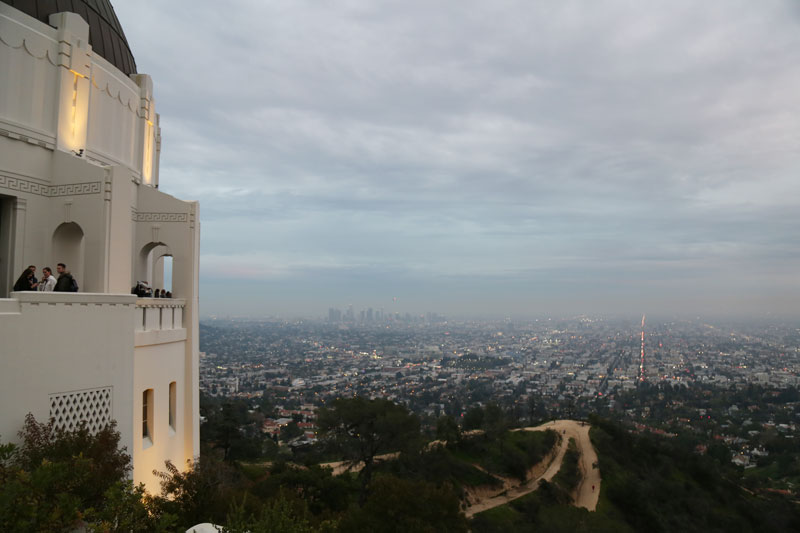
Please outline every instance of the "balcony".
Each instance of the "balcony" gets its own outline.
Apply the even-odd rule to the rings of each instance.
[[[45,307],[58,308],[64,307],[81,309],[100,308],[106,306],[123,307],[132,306],[135,301],[135,296],[126,294],[55,292],[24,291],[22,292],[12,292],[9,299],[0,299],[0,313],[9,314],[16,314],[22,312],[27,308]]]
[[[143,346],[183,341],[186,341],[186,330],[183,326],[183,317],[185,305],[185,299],[138,298],[136,302],[134,318],[135,334],[136,338],[135,342],[136,346]]]

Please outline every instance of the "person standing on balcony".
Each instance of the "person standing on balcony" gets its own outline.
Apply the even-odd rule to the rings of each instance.
[[[33,272],[30,268],[26,268],[18,279],[13,288],[13,291],[17,292],[24,291],[31,291],[31,279],[33,276]]]
[[[30,289],[28,290],[34,290],[34,291],[38,289],[39,281],[35,276],[36,269],[36,265],[29,265],[28,269],[30,269],[31,270],[33,274],[30,279]]]
[[[74,279],[70,272],[66,270],[66,265],[63,263],[58,263],[57,267],[57,271],[59,275],[58,279],[54,288],[54,291],[59,292],[77,292],[73,290],[74,283]]]
[[[42,280],[39,282],[38,289],[41,292],[49,292],[54,291],[56,284],[56,278],[52,274],[52,270],[48,267],[44,267],[42,271]]]

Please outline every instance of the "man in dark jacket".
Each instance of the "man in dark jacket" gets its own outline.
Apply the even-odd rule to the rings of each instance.
[[[73,278],[71,274],[66,269],[66,265],[62,263],[58,263],[57,268],[57,273],[59,274],[54,291],[59,292],[73,292]]]
[[[30,279],[30,290],[37,290],[38,288],[39,282],[37,278],[35,277],[36,267],[35,265],[29,265],[28,269],[32,270],[33,275]]]

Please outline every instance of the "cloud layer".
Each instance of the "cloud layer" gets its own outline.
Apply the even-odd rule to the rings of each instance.
[[[320,314],[331,305],[382,305],[400,293],[400,310],[480,313],[622,310],[633,306],[690,311],[796,312],[800,287],[797,239],[800,234],[800,112],[800,11],[792,1],[629,2],[427,1],[155,2],[115,5],[141,71],[153,75],[164,138],[160,187],[181,197],[200,199],[203,226],[202,283],[205,312],[291,313]]]

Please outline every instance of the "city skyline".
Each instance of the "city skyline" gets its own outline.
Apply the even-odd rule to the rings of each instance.
[[[171,178],[164,191],[202,201],[201,287],[204,314],[323,316],[330,306],[397,306],[400,313],[430,310],[446,314],[527,316],[548,313],[644,313],[796,315],[800,286],[796,237],[800,230],[797,140],[800,72],[795,60],[800,50],[800,11],[794,3],[660,2],[636,6],[621,2],[586,3],[505,2],[500,4],[407,2],[376,5],[364,2],[235,5],[220,23],[218,4],[149,2],[116,6],[141,70],[157,79],[165,147],[160,170]],[[192,26],[181,21],[191,12]]]

